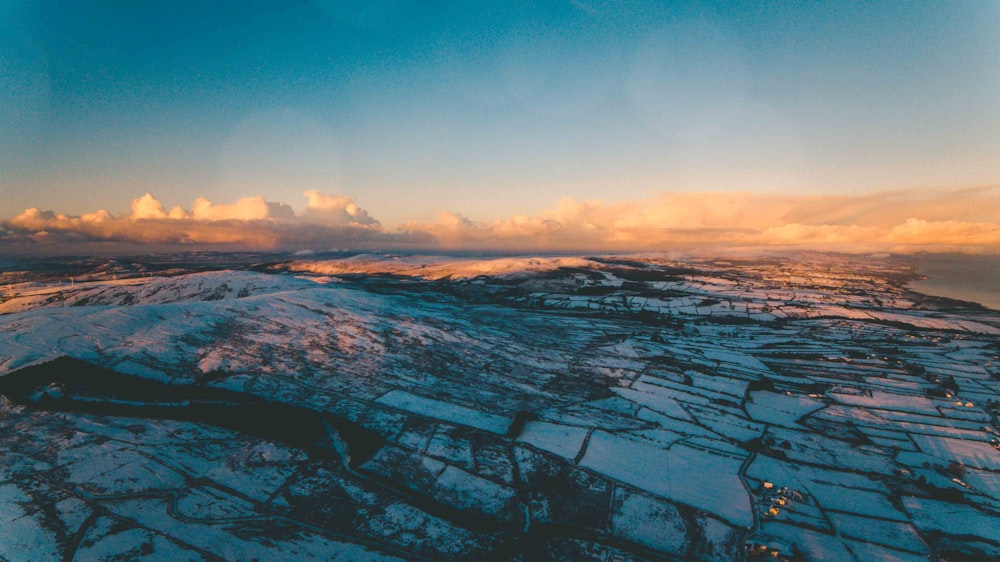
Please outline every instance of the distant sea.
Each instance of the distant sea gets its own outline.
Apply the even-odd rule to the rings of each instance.
[[[912,264],[918,273],[928,278],[911,282],[907,286],[915,291],[929,295],[975,302],[995,310],[1000,310],[1000,255],[919,254],[907,257],[906,261]]]

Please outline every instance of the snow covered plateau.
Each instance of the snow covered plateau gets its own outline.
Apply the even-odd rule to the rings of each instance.
[[[898,258],[811,254],[719,259],[653,256],[489,257],[360,255],[194,254],[107,260],[0,260],[0,560],[675,560],[954,561],[1000,559],[1000,313],[972,303],[925,296],[906,288],[916,273]]]

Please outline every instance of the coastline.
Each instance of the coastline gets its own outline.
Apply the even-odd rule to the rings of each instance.
[[[910,257],[907,260],[923,278],[908,282],[905,287],[916,292],[931,296],[974,302],[995,311],[1000,311],[1000,256],[988,255],[970,255],[948,254],[937,255],[923,254]]]

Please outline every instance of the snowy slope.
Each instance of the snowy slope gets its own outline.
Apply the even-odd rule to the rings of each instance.
[[[482,276],[502,278],[523,278],[539,273],[555,271],[561,268],[597,268],[600,264],[591,260],[577,257],[519,257],[488,259],[447,257],[443,256],[390,256],[364,254],[345,259],[303,262],[293,262],[288,266],[292,271],[331,275],[342,274],[393,275],[407,277],[417,277],[429,280],[449,279],[458,280]]]
[[[783,263],[747,260],[675,262],[650,258],[470,258],[362,255],[344,259],[282,262],[253,270],[185,271],[182,262],[169,272],[122,276],[105,269],[67,281],[67,276],[18,274],[0,287],[0,376],[67,354],[130,375],[177,383],[217,387],[312,409],[378,433],[386,442],[371,459],[349,470],[294,448],[192,423],[121,419],[70,413],[57,417],[1,399],[0,444],[12,472],[0,474],[0,516],[21,526],[29,545],[0,545],[0,556],[19,558],[37,542],[38,553],[59,553],[60,535],[22,509],[35,465],[55,490],[74,490],[73,505],[101,553],[151,541],[163,557],[270,555],[322,559],[328,555],[475,559],[487,552],[539,540],[568,557],[732,560],[746,542],[807,552],[817,561],[855,553],[878,558],[926,559],[957,541],[990,556],[992,535],[973,540],[926,510],[960,497],[965,520],[988,520],[1000,507],[994,480],[995,403],[1000,395],[1000,316],[985,309],[941,306],[899,285],[904,272],[878,261],[855,263],[834,257]],[[61,435],[77,435],[73,458],[52,456]],[[114,531],[97,513],[110,513],[132,531]],[[537,528],[574,529],[566,535],[530,535]],[[289,530],[286,539],[261,547],[277,528]],[[897,493],[918,498],[899,507]]]

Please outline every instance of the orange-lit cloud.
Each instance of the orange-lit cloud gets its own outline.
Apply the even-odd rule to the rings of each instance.
[[[164,219],[169,217],[165,211],[163,205],[150,194],[146,193],[141,197],[132,201],[131,207],[132,211],[132,217],[138,219]],[[184,218],[187,213],[183,209],[177,208],[177,215],[173,218]]]
[[[909,218],[903,223],[892,228],[888,235],[888,239],[895,243],[917,245],[930,244],[959,245],[1000,245],[1000,224],[995,223],[952,221],[929,221],[913,218]]]
[[[348,224],[367,225],[379,225],[378,221],[368,215],[367,211],[357,206],[352,198],[325,194],[315,190],[309,190],[304,193],[308,200],[304,217],[311,222],[330,225],[344,225]]]
[[[198,198],[191,209],[190,217],[196,220],[207,221],[240,220],[244,221],[273,219],[289,219],[295,216],[291,207],[283,203],[268,202],[262,197],[258,196],[241,199],[232,204],[216,204],[204,198]]]
[[[843,251],[892,250],[896,251],[945,250],[1000,252],[1000,191],[996,187],[970,190],[914,190],[850,196],[767,194],[745,192],[663,193],[644,200],[613,203],[565,199],[553,208],[533,216],[521,215],[488,222],[477,222],[447,211],[430,223],[409,223],[402,228],[432,234],[443,247],[458,248],[601,250],[668,250],[681,248],[758,247],[781,247]]]
[[[330,196],[310,190],[305,214],[300,216],[287,204],[267,201],[262,197],[247,197],[232,203],[215,203],[199,197],[189,211],[176,206],[168,212],[159,200],[147,193],[131,202],[131,216],[116,217],[104,210],[77,217],[31,208],[0,224],[0,242],[42,250],[47,246],[57,246],[69,250],[78,245],[82,251],[96,244],[214,245],[259,249],[302,246],[343,247],[398,246],[409,245],[416,241],[427,244],[427,235],[387,233],[361,208],[350,198]]]
[[[985,188],[965,190],[913,190],[860,195],[797,195],[742,192],[662,193],[643,200],[610,203],[562,199],[552,208],[536,214],[517,215],[490,221],[478,221],[444,210],[434,220],[408,223],[394,230],[387,229],[352,199],[311,190],[305,193],[307,204],[301,214],[288,205],[250,196],[232,203],[215,203],[200,197],[189,210],[177,207],[168,210],[149,193],[132,201],[131,215],[118,218],[103,210],[77,217],[31,208],[0,225],[0,241],[35,249],[55,244],[115,243],[203,245],[233,245],[249,248],[401,248],[536,251],[613,251],[742,248],[793,248],[856,252],[881,251],[964,251],[1000,253],[1000,188]]]

